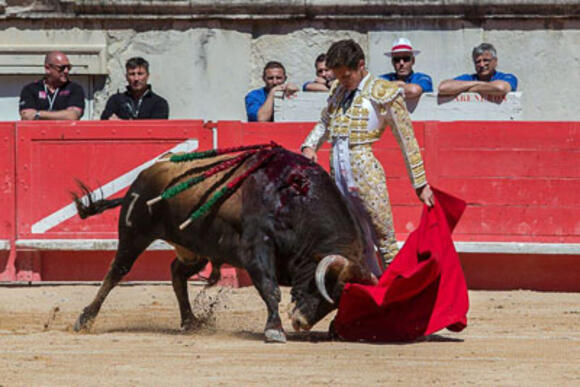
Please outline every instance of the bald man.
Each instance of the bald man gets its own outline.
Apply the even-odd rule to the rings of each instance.
[[[25,86],[21,91],[19,107],[20,115],[22,120],[78,120],[83,115],[85,104],[84,92],[81,86],[76,83],[69,80],[69,73],[72,67],[67,56],[63,52],[57,51],[53,51],[46,55],[44,64],[45,76],[41,79]]]

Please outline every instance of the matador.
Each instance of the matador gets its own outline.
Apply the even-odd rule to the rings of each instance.
[[[398,252],[385,174],[382,166],[373,153],[372,144],[380,139],[386,127],[390,127],[401,149],[410,180],[420,199],[429,206],[433,205],[433,195],[428,185],[420,151],[405,103],[402,89],[395,84],[373,76],[365,69],[364,54],[358,44],[351,40],[335,42],[327,52],[327,64],[334,72],[337,80],[329,92],[327,107],[323,110],[319,121],[307,137],[301,148],[305,156],[316,160],[315,152],[328,139],[331,143],[331,175],[343,195],[348,198],[356,198],[361,204],[370,219],[374,233],[374,240],[382,257],[384,268],[389,264]]]

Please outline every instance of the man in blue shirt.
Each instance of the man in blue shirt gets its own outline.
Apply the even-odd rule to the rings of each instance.
[[[419,54],[420,50],[414,50],[409,39],[405,38],[400,38],[394,41],[390,52],[386,52],[385,55],[391,58],[395,72],[379,75],[383,79],[397,83],[405,91],[405,99],[409,99],[418,98],[423,92],[433,92],[431,76],[423,73],[413,71],[413,66],[415,62],[415,56]]]
[[[283,91],[286,97],[291,95],[298,91],[298,87],[291,83],[285,83],[287,79],[284,66],[280,62],[274,61],[270,61],[265,66],[263,72],[263,79],[265,83],[264,87],[250,91],[245,98],[245,103],[247,115],[247,120],[251,122],[256,121],[262,122],[273,121],[273,116],[274,96],[277,91]]]
[[[483,43],[473,49],[472,56],[475,67],[476,74],[466,74],[441,82],[438,88],[439,95],[455,95],[464,92],[474,92],[482,94],[495,95],[504,95],[510,92],[516,92],[518,80],[516,76],[512,74],[496,71],[497,63],[497,52],[493,45],[487,43]]]

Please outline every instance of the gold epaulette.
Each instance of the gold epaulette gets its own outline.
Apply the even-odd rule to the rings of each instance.
[[[334,94],[336,90],[339,85],[338,79],[337,81],[336,79],[332,81],[329,92],[329,97],[332,97]]]
[[[392,102],[399,94],[403,94],[401,88],[394,83],[385,80],[380,78],[375,78],[370,81],[369,87],[370,91],[369,94],[369,98],[372,102],[383,105]]]

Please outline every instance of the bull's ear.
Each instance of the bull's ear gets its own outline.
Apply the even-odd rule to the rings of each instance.
[[[315,276],[316,286],[323,297],[331,304],[334,302],[327,293],[325,285],[325,278],[328,271],[330,271],[337,275],[337,281],[342,286],[349,282],[359,283],[369,285],[374,285],[378,283],[377,278],[362,265],[353,263],[353,262],[340,255],[329,255],[322,259],[317,266]]]
[[[340,274],[339,279],[341,283],[345,284],[349,282],[354,283],[358,283],[366,285],[376,285],[378,281],[377,277],[370,272],[367,268],[359,264],[354,263],[349,261]]]

